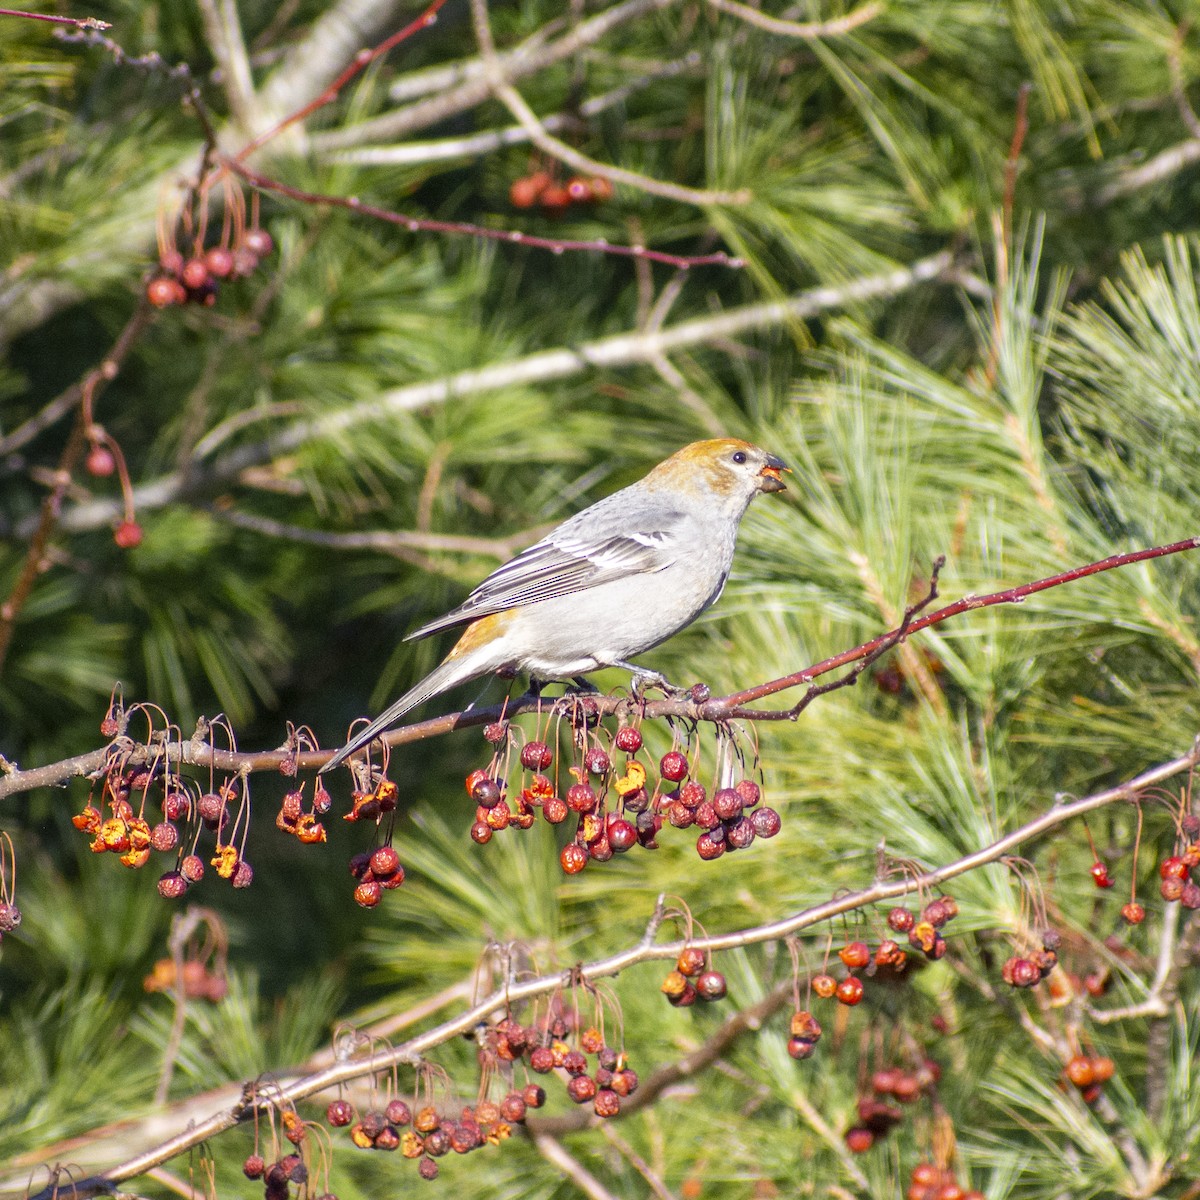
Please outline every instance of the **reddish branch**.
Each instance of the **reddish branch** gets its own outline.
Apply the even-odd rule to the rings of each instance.
[[[311,193],[270,178],[250,169],[237,159],[228,158],[221,161],[226,168],[256,188],[276,193],[306,204],[337,206],[399,226],[411,232],[447,233],[548,250],[557,253],[569,251],[590,251],[663,263],[679,269],[707,265],[742,267],[744,262],[723,252],[692,256],[676,255],[636,246],[613,244],[602,239],[588,241],[551,238],[528,234],[517,231],[458,222],[416,218],[363,202],[356,197]]]
[[[926,615],[917,614],[937,596],[937,563],[927,596],[907,611],[901,624],[895,629],[798,672],[729,695],[702,700],[695,698],[696,689],[683,698],[670,698],[636,705],[637,711],[647,719],[670,717],[714,723],[730,720],[794,720],[818,696],[855,682],[865,667],[914,634],[967,611],[1008,603],[1021,603],[1031,595],[1102,572],[1200,547],[1200,537],[1115,555],[1043,579],[982,596],[969,595]],[[533,711],[544,713],[552,702],[569,719],[573,705],[587,704],[590,714],[602,717],[632,710],[636,703],[626,696],[569,696],[554,702],[528,694],[503,705],[456,712],[392,730],[381,739],[394,747]],[[309,751],[297,754],[286,746],[271,751],[239,752],[217,749],[200,737],[168,746],[169,758],[176,764],[244,774],[277,769],[286,761],[306,770],[320,767],[331,756],[331,751]],[[112,750],[111,746],[38,768],[23,770],[0,759],[0,799],[102,771]],[[808,684],[805,694],[789,709],[767,710],[750,706],[774,694]],[[161,751],[129,743],[121,746],[130,765],[145,763]],[[854,669],[832,684],[815,685],[814,680],[846,665]]]
[[[563,972],[509,982],[466,1011],[388,1049],[375,1045],[365,1058],[344,1061],[296,1079],[276,1084],[247,1085],[241,1103],[198,1121],[191,1121],[181,1133],[96,1176],[75,1182],[72,1191],[77,1200],[114,1191],[114,1184],[143,1174],[212,1137],[254,1118],[255,1108],[276,1109],[316,1095],[338,1085],[420,1061],[431,1050],[461,1036],[469,1036],[495,1014],[510,1011],[514,1005],[617,974],[641,963],[676,959],[685,947],[716,951],[776,941],[859,909],[914,893],[922,895],[956,877],[1010,855],[1064,823],[1111,804],[1137,800],[1143,792],[1200,764],[1200,737],[1186,754],[1146,771],[1123,784],[1067,803],[1056,803],[1035,818],[984,848],[931,870],[894,879],[879,879],[864,889],[848,893],[772,922],[723,934],[658,944],[644,938],[630,948]],[[29,1200],[55,1200],[54,1188],[46,1188]],[[767,1016],[775,999],[772,993],[762,1003]],[[736,1022],[727,1032],[736,1033]]]
[[[6,16],[53,23],[70,25],[78,29],[95,30],[102,30],[111,28],[111,23],[91,17],[85,18],[75,18],[24,11],[0,8],[0,16]]]

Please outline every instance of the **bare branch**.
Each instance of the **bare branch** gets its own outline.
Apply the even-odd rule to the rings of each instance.
[[[841,17],[822,22],[809,22],[801,23],[772,17],[736,0],[705,0],[710,7],[772,34],[793,38],[811,40],[844,35],[876,18],[884,11],[884,4],[874,0]]]
[[[576,346],[549,350],[384,392],[378,397],[284,428],[267,441],[237,448],[209,465],[192,461],[187,468],[134,488],[134,498],[139,511],[155,510],[182,498],[201,495],[234,482],[242,471],[329,435],[392,416],[499,389],[572,377],[593,369],[612,369],[650,362],[651,356],[810,318],[835,308],[898,295],[916,286],[938,280],[954,263],[953,255],[947,250],[894,270],[853,280],[843,285],[813,288],[783,300],[754,304],[678,323],[650,336],[637,330]],[[120,510],[110,501],[98,501],[64,511],[61,527],[73,532],[110,524]],[[29,537],[33,526],[27,521],[16,528],[17,536]]]
[[[221,72],[221,81],[232,114],[237,125],[247,132],[252,131],[258,109],[249,59],[236,6],[233,0],[198,0],[205,28],[208,45]]]

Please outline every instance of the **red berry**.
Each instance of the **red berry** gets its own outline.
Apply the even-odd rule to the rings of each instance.
[[[170,871],[161,876],[157,885],[157,889],[160,895],[168,899],[177,899],[183,896],[187,890],[188,882],[182,874],[175,871]]]
[[[582,1104],[594,1098],[598,1089],[595,1082],[588,1074],[580,1074],[572,1077],[569,1081],[567,1087],[567,1093],[571,1100],[578,1104]]]
[[[251,1154],[245,1160],[243,1166],[243,1171],[246,1177],[251,1180],[261,1179],[265,1171],[266,1165],[264,1160],[259,1154]]]
[[[572,203],[586,203],[593,200],[593,193],[589,181],[577,176],[569,179],[566,185],[566,191]]]
[[[1097,860],[1093,864],[1090,870],[1094,883],[1096,887],[1106,889],[1114,886],[1114,882],[1109,876],[1107,864]]]
[[[743,808],[743,801],[738,792],[732,788],[722,788],[717,790],[712,799],[713,806],[718,817],[724,821],[732,821],[741,815]]]
[[[848,968],[857,969],[867,966],[870,960],[870,951],[865,942],[855,941],[848,944],[839,951],[839,957]]]
[[[597,1115],[603,1118],[611,1118],[619,1114],[621,1107],[621,1102],[618,1093],[610,1088],[601,1088],[596,1093],[594,1101],[594,1110]]]
[[[698,997],[703,1000],[711,1002],[722,999],[726,994],[727,987],[725,978],[723,974],[713,970],[709,970],[702,973],[696,980],[695,986]]]
[[[587,771],[591,774],[599,776],[608,773],[611,769],[611,761],[607,752],[598,747],[592,747],[584,754],[584,764]]]
[[[486,844],[490,841],[493,835],[493,831],[489,825],[484,821],[477,821],[471,826],[470,833],[472,840],[481,845]]]
[[[377,848],[370,856],[369,865],[372,872],[379,880],[395,873],[400,864],[399,856],[393,846],[385,845]]]
[[[1082,1089],[1091,1085],[1094,1081],[1094,1070],[1092,1058],[1081,1055],[1076,1055],[1066,1064],[1065,1073],[1069,1081],[1078,1088]]]
[[[1180,900],[1184,894],[1185,886],[1184,881],[1172,876],[1162,880],[1160,884],[1160,893],[1165,901],[1171,902]]]
[[[1137,925],[1143,922],[1145,918],[1145,909],[1141,904],[1135,901],[1130,901],[1123,906],[1121,910],[1121,915],[1124,921],[1130,925]]]
[[[177,828],[169,821],[164,820],[158,823],[151,829],[150,844],[153,849],[159,852],[169,852],[177,846],[179,837]]]
[[[274,247],[273,239],[266,231],[259,228],[252,228],[245,231],[243,242],[244,247],[261,259],[271,253]]]
[[[382,887],[378,882],[372,881],[359,883],[356,887],[353,894],[355,902],[363,908],[373,908],[379,904],[382,894]]]
[[[540,201],[544,209],[556,211],[564,209],[570,204],[570,197],[565,187],[551,183],[543,192],[540,197]]]
[[[583,870],[588,860],[588,851],[577,843],[571,842],[564,847],[560,854],[560,861],[563,871],[568,874],[575,874]]]
[[[857,1005],[863,997],[864,987],[861,981],[856,977],[851,976],[839,982],[836,988],[836,997],[839,1002],[848,1006]]]
[[[183,303],[186,299],[186,291],[179,281],[169,276],[157,276],[149,281],[146,287],[146,297],[150,304],[157,308],[162,308]]]
[[[112,475],[115,470],[116,465],[114,456],[108,448],[100,445],[93,445],[89,452],[85,461],[85,467],[88,473],[95,477],[107,477]]]
[[[685,977],[694,977],[700,974],[704,969],[706,961],[705,952],[695,947],[685,947],[680,953],[677,959],[676,970]]]
[[[697,853],[703,860],[710,861],[720,857],[725,853],[726,848],[724,839],[714,839],[712,831],[708,831],[700,834],[696,845]]]
[[[1182,881],[1187,879],[1189,871],[1187,864],[1182,857],[1173,855],[1166,858],[1159,865],[1160,875],[1162,879],[1174,878]]]
[[[531,741],[521,748],[520,758],[521,764],[525,769],[537,771],[544,771],[550,766],[553,760],[553,755],[548,745],[542,741]]]
[[[581,814],[591,813],[595,810],[597,803],[596,791],[589,785],[585,783],[576,783],[569,788],[566,795],[566,803],[571,810]]]
[[[535,204],[550,183],[550,176],[545,172],[540,171],[516,180],[510,186],[510,201],[513,206],[519,208],[528,208]]]
[[[522,1092],[522,1096],[527,1108],[539,1108],[543,1106],[545,1102],[546,1096],[545,1090],[537,1084],[530,1083],[526,1085]]]
[[[143,531],[137,521],[125,520],[118,525],[114,533],[114,541],[119,548],[130,549],[139,545],[143,539]]]
[[[642,747],[642,738],[639,730],[631,726],[625,726],[618,731],[615,738],[615,743],[618,749],[627,753],[635,753]]]
[[[660,763],[660,773],[663,778],[671,782],[680,782],[688,775],[688,763],[685,755],[675,749],[662,756]]]
[[[203,877],[205,870],[203,860],[196,855],[188,855],[183,858],[179,870],[184,879],[190,883],[198,882]]]
[[[210,273],[203,259],[193,257],[184,264],[181,274],[181,280],[186,289],[193,291],[203,289],[210,281]]]
[[[354,1111],[350,1102],[344,1099],[337,1099],[329,1103],[326,1112],[327,1123],[335,1127],[343,1127],[349,1125],[353,1121]]]
[[[234,264],[234,256],[228,248],[218,246],[207,251],[204,258],[204,263],[210,273],[217,278],[226,278],[233,272]]]
[[[810,1057],[816,1052],[816,1042],[796,1037],[791,1037],[786,1045],[789,1056],[798,1061],[802,1061]]]
[[[752,808],[760,802],[761,792],[757,783],[748,779],[744,779],[735,784],[735,789],[742,799],[744,808]]]
[[[896,932],[907,933],[912,929],[916,921],[912,912],[903,906],[897,906],[890,910],[887,917],[889,928]]]
[[[781,819],[779,815],[774,809],[765,806],[754,810],[749,819],[756,835],[762,838],[771,838],[778,834],[781,828]]]
[[[631,822],[623,818],[618,817],[614,820],[610,820],[607,829],[607,840],[612,850],[619,852],[628,851],[638,840],[637,829]]]
[[[611,199],[613,192],[613,185],[607,178],[595,177],[589,180],[589,185],[592,197],[595,202],[601,203]]]
[[[837,981],[831,976],[823,972],[813,977],[812,982],[812,989],[819,997],[827,999],[833,997],[837,989]]]
[[[470,791],[471,798],[479,807],[489,809],[496,807],[501,801],[503,796],[502,789],[497,781],[485,775],[481,778],[475,778],[475,772],[468,778],[476,779]]]
[[[857,1126],[849,1128],[845,1135],[846,1146],[853,1153],[858,1154],[865,1153],[874,1145],[875,1136],[870,1129],[862,1126]]]
[[[558,824],[565,821],[570,811],[564,799],[557,796],[550,796],[543,803],[543,815],[550,824]]]

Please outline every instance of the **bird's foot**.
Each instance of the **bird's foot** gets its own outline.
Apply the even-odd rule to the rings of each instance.
[[[673,685],[660,673],[622,662],[615,664],[631,672],[631,685],[634,696],[639,703],[643,703],[646,691],[651,688],[661,691],[667,697],[678,698],[688,694],[689,689]]]

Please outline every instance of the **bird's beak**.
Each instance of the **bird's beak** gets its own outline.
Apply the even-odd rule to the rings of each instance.
[[[759,473],[759,490],[765,493],[772,493],[786,490],[786,486],[781,477],[781,473],[790,470],[782,460],[773,455],[766,455],[765,464]]]

